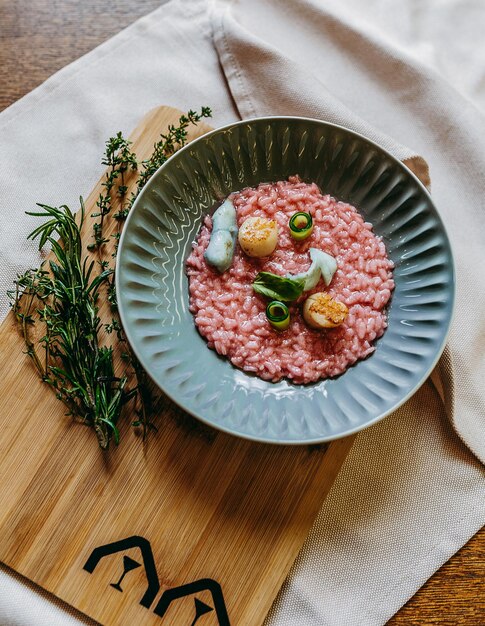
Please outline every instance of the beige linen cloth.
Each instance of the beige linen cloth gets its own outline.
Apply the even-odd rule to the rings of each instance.
[[[408,164],[427,184],[427,161],[436,204],[443,217],[454,248],[457,268],[457,309],[448,347],[433,376],[410,401],[385,420],[360,434],[305,544],[266,621],[266,626],[373,626],[384,624],[442,563],[485,523],[485,481],[480,459],[485,461],[485,359],[485,265],[484,261],[485,145],[485,50],[485,6],[480,2],[439,1],[335,0],[242,0],[233,4],[203,0],[173,0],[56,75],[0,115],[0,273],[2,294],[10,285],[15,273],[38,261],[35,250],[24,241],[33,224],[24,214],[37,201],[76,206],[79,193],[86,194],[101,172],[99,158],[106,138],[120,129],[127,133],[148,109],[163,103],[183,108],[212,105],[215,126],[243,117],[271,114],[305,115],[340,123],[373,138]],[[80,617],[70,614],[4,571],[0,571],[0,625],[9,626],[80,624]]]

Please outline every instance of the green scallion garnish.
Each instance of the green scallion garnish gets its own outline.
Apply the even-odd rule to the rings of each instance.
[[[275,329],[280,330],[285,330],[289,327],[290,321],[290,315],[288,307],[282,302],[276,300],[269,303],[266,309],[266,315],[270,323]]]
[[[303,240],[307,238],[312,234],[313,230],[313,223],[312,218],[310,214],[305,212],[297,212],[290,217],[289,224],[290,232],[292,236],[295,240]]]
[[[305,280],[279,276],[270,272],[259,272],[253,283],[253,287],[254,291],[272,300],[285,301],[293,301],[299,298],[303,292],[304,288]]]

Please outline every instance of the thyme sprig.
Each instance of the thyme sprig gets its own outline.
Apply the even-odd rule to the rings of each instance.
[[[96,203],[99,211],[92,214],[93,217],[100,219],[93,224],[93,234],[94,242],[88,245],[89,250],[99,249],[105,243],[110,241],[103,236],[103,227],[106,216],[112,211],[113,190],[118,180],[121,182],[118,184],[116,193],[121,202],[121,208],[115,216],[118,217],[124,213],[123,202],[125,196],[128,188],[125,179],[125,174],[129,169],[136,170],[138,166],[136,155],[130,148],[131,142],[123,137],[121,132],[118,132],[116,136],[109,139],[106,143],[105,155],[102,160],[102,164],[108,168],[105,176],[105,180],[102,184],[105,190],[100,194]]]
[[[198,124],[202,119],[211,117],[213,111],[208,107],[202,107],[199,113],[189,109],[188,114],[180,116],[178,126],[170,125],[166,134],[161,134],[159,141],[154,144],[152,153],[149,159],[142,161],[143,168],[137,181],[136,189],[132,194],[126,210],[126,215],[139,193],[146,183],[162,164],[179,149],[187,144],[188,132],[189,126]]]
[[[159,140],[154,144],[152,153],[148,159],[141,162],[142,169],[139,175],[129,201],[125,203],[126,189],[124,174],[129,167],[133,170],[139,169],[136,155],[130,148],[131,142],[125,140],[120,132],[106,143],[106,151],[102,163],[108,166],[105,183],[106,193],[100,195],[97,205],[104,210],[100,220],[93,225],[93,236],[95,243],[90,249],[97,249],[99,254],[109,241],[103,229],[105,223],[103,216],[112,216],[117,222],[117,231],[111,235],[114,240],[114,250],[110,257],[115,260],[122,224],[138,195],[151,177],[166,160],[187,143],[189,127],[197,125],[202,119],[212,116],[211,108],[202,107],[199,113],[189,109],[188,114],[180,116],[177,126],[169,125],[166,134],[161,134]],[[123,359],[129,368],[135,381],[135,390],[137,394],[135,410],[137,417],[131,424],[135,427],[141,427],[145,438],[149,429],[155,429],[152,418],[157,399],[152,390],[152,384],[126,339],[118,315],[114,267],[112,267],[112,273],[107,282],[107,298],[112,310],[112,321],[104,327],[107,333],[115,331],[119,343],[124,346]],[[112,194],[117,178],[121,176],[121,183],[118,187],[117,194]],[[101,259],[104,269],[111,267],[108,260]],[[116,205],[117,211],[111,212]],[[91,216],[98,217],[98,213]]]
[[[38,240],[39,249],[50,244],[54,259],[17,277],[14,290],[9,292],[13,311],[25,343],[26,353],[32,360],[41,379],[52,388],[56,395],[66,406],[70,415],[92,427],[102,448],[107,448],[111,439],[119,443],[118,423],[123,405],[136,395],[136,418],[131,425],[142,428],[144,437],[153,424],[152,419],[157,402],[147,375],[131,350],[118,317],[114,275],[114,263],[123,222],[141,190],[161,164],[187,142],[189,127],[212,115],[211,110],[204,106],[199,113],[192,111],[180,117],[178,126],[170,126],[155,144],[151,156],[140,163],[131,148],[131,142],[123,137],[121,132],[107,141],[102,163],[108,168],[97,203],[98,211],[91,216],[96,219],[93,225],[93,242],[87,246],[88,255],[84,257],[81,231],[85,218],[85,209],[82,199],[78,220],[67,206],[53,207],[38,203],[41,210],[27,213],[46,220],[28,236]],[[102,328],[108,336],[115,334],[125,367],[121,374],[115,375],[114,348],[104,344]],[[99,315],[98,301],[104,293],[111,307],[112,320],[104,325]],[[129,171],[141,170],[136,180],[134,190],[127,200]],[[112,220],[116,222],[115,232],[107,235],[107,225],[113,231]],[[39,340],[36,324],[41,326],[43,335]],[[136,382],[131,389],[127,388],[129,378]]]

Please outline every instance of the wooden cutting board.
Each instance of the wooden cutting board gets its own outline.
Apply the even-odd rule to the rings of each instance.
[[[0,561],[103,625],[257,626],[263,622],[353,441],[351,437],[326,446],[280,447],[247,442],[203,426],[165,398],[155,422],[159,433],[151,434],[145,444],[129,425],[133,415],[124,416],[120,445],[104,452],[99,449],[93,431],[72,421],[47,386],[40,382],[29,359],[23,353],[23,345],[11,314],[0,327]],[[131,136],[137,156],[146,159],[161,132],[178,121],[180,112],[163,106],[149,113]],[[102,179],[86,201],[87,215],[94,211]],[[191,138],[210,130],[202,124]]]

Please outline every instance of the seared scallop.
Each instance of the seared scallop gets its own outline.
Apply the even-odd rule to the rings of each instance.
[[[344,321],[348,314],[348,307],[343,303],[333,299],[326,292],[318,292],[308,297],[304,303],[303,308],[303,317],[308,325],[316,329],[333,328],[339,325]]]
[[[278,240],[278,230],[276,221],[260,217],[248,217],[242,224],[239,230],[238,237],[239,243],[243,251],[250,257],[262,257],[269,256],[275,250]]]

